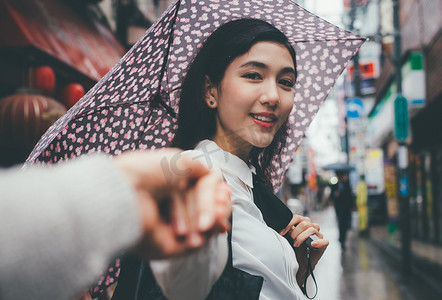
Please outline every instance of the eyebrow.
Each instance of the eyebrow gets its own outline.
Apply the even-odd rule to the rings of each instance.
[[[268,66],[265,64],[261,62],[255,61],[249,61],[240,66],[241,68],[246,67],[252,66],[263,69],[268,69]],[[296,76],[296,71],[291,67],[284,67],[280,73],[291,73]]]

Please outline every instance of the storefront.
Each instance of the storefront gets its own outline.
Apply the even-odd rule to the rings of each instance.
[[[442,244],[442,130],[442,120],[441,116],[442,108],[442,86],[440,76],[442,72],[441,62],[442,44],[442,35],[440,32],[424,51],[410,51],[402,67],[403,87],[403,93],[408,102],[410,121],[410,138],[406,141],[409,146],[409,185],[410,219],[413,238],[435,244]],[[384,152],[385,161],[384,165],[387,176],[386,181],[386,190],[389,219],[394,222],[397,218],[397,193],[391,189],[398,187],[393,184],[394,178],[393,169],[397,171],[396,158],[398,145],[394,138],[394,100],[396,96],[396,87],[393,81],[384,79],[384,91],[376,106],[370,114],[367,135],[371,141],[371,145],[381,147]]]
[[[48,128],[41,128],[35,123],[42,124],[42,118],[55,113],[51,108],[57,107],[57,115],[61,111],[56,104],[47,106],[43,103],[56,101],[69,109],[74,103],[112,68],[124,54],[125,50],[114,36],[110,29],[100,22],[99,17],[86,6],[73,1],[43,0],[0,0],[0,66],[0,99],[4,99],[0,117],[0,154],[4,163],[0,162],[0,167],[22,162],[15,158],[8,161],[6,153],[23,152],[22,145],[37,138]],[[24,126],[40,129],[34,132],[25,128],[19,132],[15,130]],[[18,106],[10,102],[12,98],[24,102]],[[33,132],[32,136],[24,137],[27,132]],[[14,97],[18,94],[26,96]],[[38,96],[45,96],[45,100]]]
[[[427,104],[423,110],[422,110],[412,118],[410,123],[413,137],[413,141],[410,147],[415,154],[413,161],[413,166],[416,171],[416,181],[417,200],[415,206],[415,213],[417,217],[414,233],[417,237],[429,242],[437,244],[442,244],[442,130],[442,120],[441,116],[442,108],[442,84],[441,80],[442,68],[442,31],[441,29],[425,52],[426,84]]]
[[[26,84],[26,73],[31,68],[44,64],[50,65],[61,80],[77,80],[87,90],[108,72],[125,53],[124,49],[109,29],[98,21],[96,16],[90,15],[86,7],[82,8],[78,6],[68,6],[69,2],[53,0],[0,0],[0,23],[2,28],[9,28],[0,32],[0,47],[2,66],[5,66],[6,70],[2,68],[0,78],[1,96],[5,95],[5,91],[11,91],[11,85]]]
[[[414,212],[416,219],[413,233],[416,237],[442,245],[442,134],[440,130],[442,127],[442,118],[439,117],[442,110],[442,97],[439,97],[417,116],[413,119],[411,123],[414,140],[411,148],[415,154],[411,161],[411,165],[416,174],[415,182],[416,190],[416,202],[414,205]]]

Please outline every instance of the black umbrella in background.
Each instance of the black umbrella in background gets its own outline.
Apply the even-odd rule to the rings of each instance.
[[[204,40],[217,28],[228,21],[240,18],[257,18],[271,23],[286,35],[297,53],[297,68],[298,76],[295,88],[294,108],[289,118],[290,128],[287,146],[279,157],[274,157],[273,162],[276,171],[272,174],[274,188],[278,188],[285,170],[288,166],[307,128],[338,77],[365,40],[337,27],[314,15],[288,0],[176,0],[161,17],[107,75],[103,78],[71,109],[49,129],[39,142],[29,157],[27,163],[54,163],[88,153],[101,152],[117,155],[125,151],[140,148],[158,148],[168,146],[174,135],[181,82],[186,73],[187,68]]]
[[[339,162],[335,163],[334,163],[326,165],[321,168],[324,170],[331,170],[337,172],[349,172],[355,169],[354,167],[346,163],[342,163]]]

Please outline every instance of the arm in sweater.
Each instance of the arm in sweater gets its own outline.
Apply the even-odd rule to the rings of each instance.
[[[0,298],[4,300],[15,299],[68,299],[98,277],[113,256],[135,243],[141,234],[141,218],[137,210],[136,195],[128,180],[117,168],[109,158],[98,156],[66,163],[54,168],[48,167],[32,168],[24,171],[17,169],[2,171],[0,177]]]

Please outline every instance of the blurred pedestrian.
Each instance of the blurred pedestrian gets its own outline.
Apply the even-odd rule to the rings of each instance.
[[[339,230],[339,241],[341,245],[341,248],[344,252],[346,249],[346,242],[347,232],[351,226],[351,214],[353,206],[353,194],[350,186],[349,177],[348,171],[335,171],[338,178],[338,182],[333,188],[333,190],[331,194],[331,198],[334,204]]]
[[[196,160],[182,156],[178,150],[136,151],[112,159],[97,154],[51,167],[47,166],[34,166],[24,170],[16,168],[0,171],[0,300],[31,299],[35,300],[52,299],[69,299],[91,284],[100,274],[110,260],[128,249],[146,259],[169,257],[180,254],[204,245],[211,236],[228,229],[231,210],[229,190],[219,174],[209,170]]]

